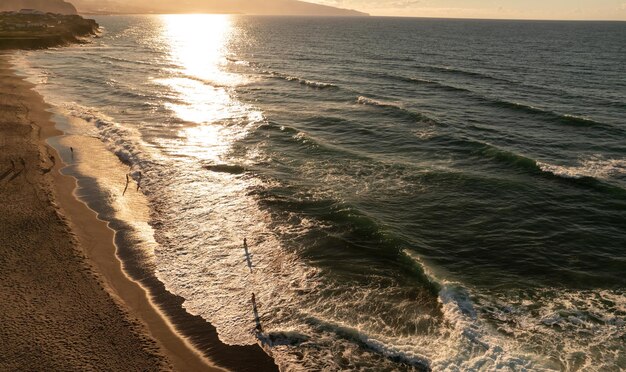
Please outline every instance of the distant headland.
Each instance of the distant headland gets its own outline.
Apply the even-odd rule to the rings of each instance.
[[[32,9],[21,9],[17,11],[0,12],[0,50],[7,49],[39,49],[80,42],[83,37],[95,35],[99,27],[95,20],[85,19],[75,14],[57,14],[50,12],[46,13],[40,10]]]
[[[261,15],[310,16],[341,16],[345,17],[356,16],[368,16],[368,14],[354,10],[338,8],[329,6],[294,0],[267,0],[263,1],[253,0],[232,0],[228,1],[216,0],[189,0],[182,2],[176,2],[168,0],[137,0],[133,1],[113,0],[74,0],[73,2],[81,14],[112,14],[135,13],[154,14],[191,13],[207,13]]]

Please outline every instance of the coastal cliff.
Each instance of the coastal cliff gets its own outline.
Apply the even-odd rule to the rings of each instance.
[[[85,19],[77,15],[65,15],[48,13],[46,14],[25,14],[13,12],[4,12],[0,14],[0,50],[7,49],[38,49],[81,42],[81,38],[93,35],[95,35],[99,27],[95,20],[89,19]]]

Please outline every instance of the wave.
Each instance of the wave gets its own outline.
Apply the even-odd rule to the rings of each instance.
[[[560,288],[526,288],[514,290],[474,290],[455,282],[445,280],[432,272],[427,264],[416,254],[408,250],[403,250],[404,255],[414,261],[431,279],[440,286],[439,299],[444,310],[444,316],[451,327],[450,339],[435,343],[444,351],[452,345],[452,353],[445,352],[429,357],[433,370],[444,370],[454,367],[467,371],[497,360],[502,369],[510,369],[549,370],[587,370],[598,371],[613,368],[619,356],[610,351],[595,353],[589,345],[605,344],[608,351],[621,347],[625,322],[619,316],[626,308],[626,293],[622,290],[572,290]],[[553,354],[554,360],[547,360],[543,357],[536,357],[526,349],[528,344],[541,345],[543,354]]]
[[[356,100],[357,103],[363,105],[377,107],[394,112],[399,117],[407,118],[414,121],[434,125],[441,125],[440,123],[429,117],[423,114],[414,112],[406,109],[395,103],[381,101],[364,96],[359,96]]]
[[[521,155],[517,153],[500,148],[490,144],[471,140],[457,140],[461,146],[468,146],[472,155],[478,155],[481,157],[496,160],[511,166],[535,173],[541,172],[541,170],[534,159]]]
[[[357,103],[365,105],[368,105],[381,107],[392,108],[400,110],[402,110],[402,109],[399,105],[391,103],[389,103],[377,100],[363,96],[359,96],[357,99]]]
[[[416,78],[396,75],[388,74],[381,74],[380,76],[385,78],[418,85],[426,85],[434,87],[443,90],[453,92],[458,92],[475,93],[468,89],[455,86],[432,80],[420,78]]]
[[[497,359],[500,368],[516,370],[521,369],[534,369],[538,367],[532,355],[526,352],[522,345],[512,345],[483,321],[479,315],[483,305],[479,306],[472,300],[475,291],[458,282],[445,279],[436,273],[416,254],[405,248],[401,254],[408,259],[426,275],[432,283],[438,287],[438,300],[442,309],[444,320],[440,327],[449,329],[429,340],[436,351],[429,357],[433,370],[477,370],[482,369]]]
[[[535,159],[530,158],[508,150],[502,149],[490,144],[477,141],[467,140],[460,140],[461,144],[475,149],[470,153],[483,157],[493,159],[514,167],[519,168],[534,173],[541,173],[543,170]]]
[[[580,160],[580,165],[567,167],[554,165],[538,160],[482,142],[464,139],[460,140],[456,139],[449,142],[468,149],[470,155],[478,155],[484,158],[489,158],[533,174],[548,176],[575,183],[579,185],[620,195],[626,194],[626,189],[612,183],[612,177],[626,174],[626,159],[605,159],[600,156],[593,156],[589,158]]]
[[[605,123],[599,122],[592,119],[576,115],[561,113],[540,108],[532,105],[508,101],[483,95],[470,89],[464,88],[433,80],[387,74],[383,74],[379,76],[386,78],[408,83],[426,85],[434,87],[441,90],[452,92],[470,93],[476,96],[480,101],[493,106],[515,110],[541,116],[547,120],[567,125],[587,127],[601,127],[605,129],[623,133],[621,130]],[[476,73],[469,73],[472,75],[483,75]],[[508,84],[514,82],[506,80]]]
[[[294,142],[302,146],[301,148],[307,151],[313,151],[319,154],[325,154],[333,156],[342,156],[349,155],[350,158],[357,159],[370,159],[357,151],[353,151],[346,147],[338,146],[318,138],[313,135],[290,126],[281,125],[271,121],[267,121],[258,126],[256,130],[276,132],[281,134],[281,136],[275,138],[276,141],[283,141],[287,143],[292,143]],[[311,153],[307,153],[307,158]]]
[[[139,132],[129,128],[125,128],[116,123],[113,119],[103,114],[96,110],[85,107],[75,103],[66,103],[60,107],[70,116],[84,120],[86,122],[94,125],[92,136],[99,138],[107,147],[112,152],[124,163],[131,166],[136,169],[148,169],[150,164],[155,163],[145,155],[145,149],[139,145],[140,141],[135,139],[142,138]],[[130,173],[136,180],[141,177],[139,171],[136,170]]]
[[[545,120],[561,124],[580,127],[590,127],[601,128],[612,132],[623,133],[623,131],[611,125],[594,120],[586,117],[570,114],[561,113],[522,103],[514,102],[488,97],[480,97],[483,101],[491,105],[498,107],[521,111],[541,117]]]
[[[483,95],[473,90],[456,86],[433,80],[388,74],[381,74],[380,76],[386,78],[408,83],[426,85],[431,86],[444,91],[468,93],[475,95],[480,101],[493,106],[515,110],[541,116],[547,120],[567,125],[587,127],[601,127],[607,130],[623,133],[624,132],[608,124],[600,122],[586,117],[570,114],[561,113],[537,107],[532,105],[509,101]],[[474,76],[484,76],[483,74],[465,71],[462,73]],[[446,71],[462,71],[453,69],[441,68]],[[502,80],[510,84],[515,82],[507,80]],[[490,77],[492,79],[501,80],[496,78]],[[534,87],[538,89],[544,87]]]
[[[576,126],[591,127],[602,127],[608,129],[617,129],[609,125],[587,118],[569,114],[564,114],[540,108],[532,105],[485,97],[481,99],[489,104],[499,107],[521,111],[531,114],[541,116],[548,120],[555,122]]]
[[[537,165],[542,171],[550,173],[560,177],[578,179],[588,177],[598,179],[608,179],[615,176],[626,174],[626,159],[606,159],[600,156],[592,156],[592,157],[581,160],[579,165],[573,166],[562,166],[550,164],[543,162],[537,161]]]
[[[225,82],[219,82],[215,80],[207,79],[192,75],[181,73],[172,76],[167,79],[163,79],[163,81],[178,79],[183,80],[188,80],[200,83],[209,86],[213,88],[230,88],[233,86]]]
[[[456,92],[475,93],[469,89],[459,87],[442,83],[437,81],[429,80],[425,79],[409,78],[404,78],[405,81],[414,83],[423,84],[434,86],[440,89],[453,92]]]
[[[544,109],[534,106],[485,96],[470,89],[455,86],[433,80],[385,74],[381,76],[391,79],[409,83],[426,85],[434,87],[438,89],[453,92],[469,93],[477,96],[483,102],[498,107],[522,111],[531,114],[543,116],[547,120],[568,125],[588,127],[602,127],[611,130],[617,130],[612,126],[585,117],[569,114],[564,114]]]
[[[605,344],[610,345],[609,349],[621,347],[625,322],[619,316],[626,308],[626,293],[622,290],[571,290],[559,288],[526,288],[515,290],[474,290],[455,282],[445,280],[431,270],[418,255],[405,249],[404,254],[426,273],[429,278],[440,286],[439,297],[444,310],[444,314],[458,339],[466,343],[456,344],[462,348],[456,351],[462,354],[464,348],[469,355],[475,354],[475,360],[466,361],[453,354],[444,353],[430,358],[433,369],[445,369],[454,366],[469,369],[477,364],[481,365],[490,359],[497,360],[503,369],[516,366],[530,369],[593,370],[611,369],[619,357],[611,352],[592,352],[589,345]],[[556,356],[555,361],[548,361],[543,358],[535,358],[525,347],[530,344],[542,345],[543,354],[551,353]],[[444,348],[450,344],[443,341],[437,344]]]
[[[254,66],[257,65],[253,62],[243,60],[239,60],[231,57],[226,57],[226,59],[227,61],[237,65],[248,66]]]
[[[301,85],[317,89],[337,89],[339,88],[336,84],[331,83],[309,80],[302,78],[294,76],[286,75],[278,72],[272,71],[262,71],[265,73],[275,78],[291,82],[296,82]]]
[[[466,76],[476,78],[486,79],[508,83],[515,83],[508,79],[498,77],[484,73],[480,72],[465,70],[451,67],[443,66],[425,65],[421,65],[417,67],[435,72],[441,72],[453,74]]]
[[[504,78],[473,71],[464,70],[457,68],[439,66],[423,65],[421,67],[431,71],[448,73],[483,78],[500,82],[508,86],[512,84],[518,86],[538,90],[545,93],[547,91],[561,96],[566,95],[573,99],[579,99],[583,98],[588,99],[591,97],[585,96],[575,95],[564,90],[553,87],[543,86],[534,84],[526,83],[520,81]],[[479,94],[474,91],[438,81],[420,78],[412,78],[385,74],[381,76],[411,83],[426,84],[430,84],[443,90],[473,93]],[[612,102],[608,101],[607,104],[620,107],[624,104],[618,101]]]
[[[304,123],[309,127],[318,127],[323,126],[324,131],[332,129],[332,133],[344,134],[345,133],[357,135],[371,136],[376,135],[376,131],[372,129],[356,125],[356,123],[350,120],[333,116],[326,116],[320,115],[310,117],[304,120]]]

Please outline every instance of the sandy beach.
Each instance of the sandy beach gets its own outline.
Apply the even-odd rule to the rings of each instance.
[[[197,371],[219,370],[178,334],[151,301],[143,288],[124,274],[119,260],[115,255],[114,232],[85,205],[74,197],[75,180],[58,172],[62,166],[57,153],[44,142],[46,138],[60,134],[54,127],[41,96],[32,90],[32,85],[15,76],[5,56],[0,56],[0,290],[3,300],[0,306],[0,370],[130,370],[139,371],[174,370]]]

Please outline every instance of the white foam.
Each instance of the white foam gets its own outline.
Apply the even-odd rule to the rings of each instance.
[[[357,99],[357,103],[364,105],[376,106],[381,107],[399,108],[401,107],[397,104],[388,102],[384,102],[379,100],[374,99],[363,96],[359,96]]]
[[[523,370],[527,369],[536,370],[550,370],[554,368],[540,356],[526,351],[523,345],[500,334],[482,318],[480,312],[471,298],[475,295],[475,291],[457,282],[442,279],[444,274],[433,272],[427,264],[416,254],[408,250],[402,251],[422,268],[425,274],[431,281],[439,286],[439,299],[445,321],[436,335],[427,342],[431,350],[424,353],[430,359],[433,370],[442,371],[477,370]]]
[[[560,166],[538,161],[537,164],[542,171],[549,172],[561,177],[574,178],[590,177],[605,180],[618,175],[622,175],[626,174],[626,159],[607,159],[599,155],[595,155],[580,160],[578,165],[574,166]]]

